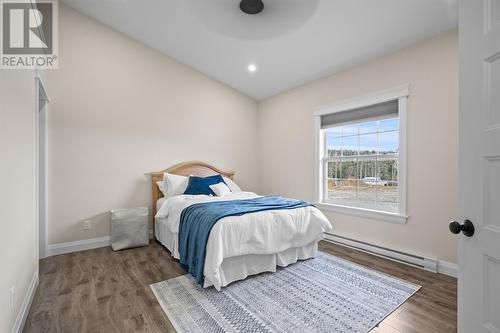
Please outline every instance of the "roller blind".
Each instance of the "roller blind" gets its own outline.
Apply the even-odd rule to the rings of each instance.
[[[386,102],[366,107],[339,112],[323,115],[321,117],[321,128],[326,128],[331,127],[338,124],[356,121],[369,118],[373,118],[385,116],[393,115],[397,116],[398,112],[398,100],[394,100],[392,101]]]

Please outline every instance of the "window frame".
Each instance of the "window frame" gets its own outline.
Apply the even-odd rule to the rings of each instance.
[[[315,169],[316,173],[315,182],[315,202],[318,207],[327,210],[339,213],[380,220],[402,224],[406,223],[408,217],[406,214],[406,173],[407,169],[406,162],[407,138],[406,140],[407,124],[407,100],[409,96],[409,84],[400,86],[382,91],[375,92],[361,96],[345,100],[340,101],[331,105],[323,106],[314,109],[315,133]],[[328,159],[326,148],[326,135],[327,129],[321,129],[321,116],[370,106],[395,100],[399,101],[398,102],[399,134],[398,171],[398,212],[391,212],[382,210],[337,204],[324,199],[326,186],[325,177],[327,172],[325,166]]]

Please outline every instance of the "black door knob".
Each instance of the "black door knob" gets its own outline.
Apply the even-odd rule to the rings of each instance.
[[[449,225],[449,229],[453,234],[457,234],[461,232],[462,230],[462,232],[465,236],[470,237],[474,234],[474,228],[473,224],[470,220],[466,219],[463,224],[461,224],[455,221],[452,221]]]

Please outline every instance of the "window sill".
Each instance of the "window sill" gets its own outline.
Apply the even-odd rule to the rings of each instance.
[[[408,216],[403,214],[381,211],[370,209],[355,207],[341,205],[330,203],[320,202],[316,202],[315,205],[320,209],[348,215],[356,216],[364,218],[374,219],[388,222],[400,224],[406,224]]]

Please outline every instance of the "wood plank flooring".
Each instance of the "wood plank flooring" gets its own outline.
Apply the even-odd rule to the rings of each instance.
[[[42,260],[40,264],[40,283],[23,332],[64,332],[175,332],[150,289],[149,284],[186,274],[166,249],[154,241],[150,246],[146,247],[115,252],[108,248],[104,248],[56,256]],[[385,319],[372,333],[456,332],[456,279],[428,272],[327,242],[320,242],[320,249],[329,253],[394,276],[422,285],[422,288],[397,310]]]
[[[421,289],[399,308],[386,318],[372,333],[417,333],[456,332],[457,312],[457,279],[448,276],[429,272],[375,256],[345,247],[325,242],[320,242],[320,249],[326,252],[359,264],[393,276],[408,281],[421,285]]]

